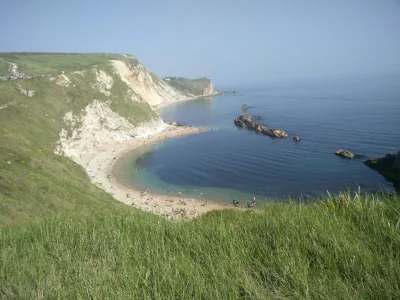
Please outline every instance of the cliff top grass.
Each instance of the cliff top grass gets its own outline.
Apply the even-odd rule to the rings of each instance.
[[[29,75],[40,74],[48,75],[49,74],[56,74],[62,71],[67,72],[84,69],[90,67],[106,63],[110,60],[120,60],[127,61],[128,58],[131,63],[138,63],[137,59],[130,55],[129,58],[121,54],[97,53],[48,53],[10,52],[8,53],[0,53],[0,76],[6,76],[10,74],[7,62],[16,63],[18,66],[18,71],[21,73],[25,73]]]
[[[207,78],[189,79],[181,77],[165,77],[164,80],[166,82],[170,85],[183,93],[187,95],[202,95],[204,90],[211,82],[211,80]]]

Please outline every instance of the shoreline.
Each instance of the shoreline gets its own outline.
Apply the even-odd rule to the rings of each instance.
[[[165,102],[152,106],[151,106],[153,110],[159,113],[163,110],[168,106],[170,105],[188,101],[196,100],[205,97],[214,97],[220,95],[219,93],[215,93],[211,95],[205,95],[189,97],[178,100],[171,102]]]
[[[182,136],[202,132],[202,128],[182,126],[172,126],[168,125],[162,132],[143,138],[136,138],[126,141],[113,143],[97,148],[97,152],[90,159],[85,168],[93,183],[111,195],[117,200],[121,202],[135,207],[144,211],[151,212],[166,217],[171,220],[187,218],[194,218],[208,212],[215,210],[219,210],[233,207],[228,204],[217,203],[204,198],[187,199],[187,197],[175,195],[165,195],[142,191],[122,185],[118,180],[118,174],[113,174],[113,168],[116,162],[126,154],[140,147],[178,136]]]

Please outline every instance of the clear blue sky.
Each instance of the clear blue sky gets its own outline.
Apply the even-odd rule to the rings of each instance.
[[[138,1],[32,0],[0,0],[1,13],[0,26],[0,52],[18,51],[99,52],[129,53],[135,55],[147,66],[161,76],[182,76],[191,78],[206,76],[218,83],[247,83],[281,79],[348,76],[400,73],[400,0],[266,0],[230,1],[220,0],[208,1],[172,0],[156,1],[146,0]]]

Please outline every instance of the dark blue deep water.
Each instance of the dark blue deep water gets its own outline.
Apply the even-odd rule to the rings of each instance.
[[[162,114],[164,121],[176,121],[208,129],[202,133],[170,140],[127,155],[123,164],[119,162],[118,171],[124,172],[123,183],[144,189],[148,188],[153,192],[164,193],[169,189],[174,192],[181,191],[193,196],[202,191],[208,198],[224,201],[235,199],[251,199],[252,195],[257,195],[258,199],[276,199],[291,196],[318,196],[326,194],[327,190],[334,193],[344,189],[361,187],[365,190],[379,189],[393,192],[393,186],[380,175],[363,164],[366,158],[383,156],[387,153],[400,151],[400,78],[389,78],[384,80],[353,80],[337,82],[315,82],[296,84],[267,85],[254,87],[237,87],[240,93],[210,98],[204,98],[168,106]],[[289,139],[276,139],[257,134],[253,131],[236,128],[232,120],[242,113],[240,106],[245,103],[249,106],[247,113],[263,117],[259,122],[273,128],[284,129],[289,135]],[[337,148],[345,148],[361,156],[357,159],[349,160],[338,157],[333,154]],[[292,139],[293,135],[299,135],[303,140],[296,144]]]

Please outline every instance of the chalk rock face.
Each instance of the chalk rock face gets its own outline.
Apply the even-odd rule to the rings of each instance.
[[[107,104],[98,100],[95,100],[86,107],[83,116],[77,116],[68,111],[64,116],[63,121],[66,127],[62,129],[59,135],[59,140],[57,143],[55,153],[69,157],[79,164],[83,165],[82,161],[96,152],[98,147],[113,143],[116,143],[132,139],[136,137],[146,137],[160,132],[168,126],[158,116],[136,126],[131,123],[125,118],[114,112],[110,108]]]
[[[204,90],[203,95],[206,96],[210,96],[215,95],[214,88],[213,89],[213,84],[211,81]]]
[[[339,149],[335,151],[335,155],[337,155],[342,157],[351,159],[355,157],[355,154],[354,154],[347,150],[343,149]]]
[[[132,66],[120,60],[111,60],[112,66],[113,64],[115,74],[119,75],[122,81],[123,81],[142,99],[151,105],[156,105],[167,102],[175,102],[187,98],[186,96],[174,89],[140,63],[134,66]]]

